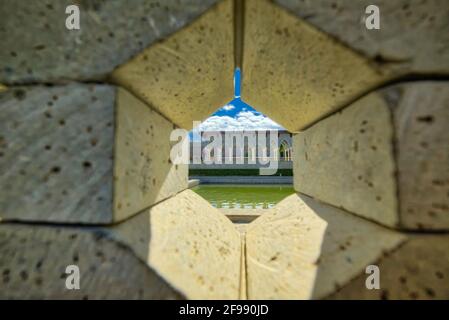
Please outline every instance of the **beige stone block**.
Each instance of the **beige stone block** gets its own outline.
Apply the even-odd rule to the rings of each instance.
[[[189,189],[126,221],[114,226],[90,228],[84,227],[65,227],[0,223],[0,266],[2,286],[0,298],[47,298],[70,299],[90,298],[159,299],[187,298],[192,299],[238,299],[240,289],[241,243],[240,235],[232,224],[225,216],[203,199]],[[73,264],[79,266],[81,278],[80,289],[72,291],[65,289],[65,267]]]
[[[234,224],[234,225],[240,233],[241,245],[241,253],[240,274],[240,288],[239,299],[242,300],[246,300],[248,299],[247,292],[247,286],[246,253],[246,224]]]
[[[238,224],[244,224],[249,223],[256,219],[267,212],[267,209],[238,209],[220,208],[219,210],[229,218],[233,223]]]
[[[448,170],[449,156],[449,137],[446,133],[449,122],[449,85],[445,82],[416,82],[396,85],[372,93],[358,100],[342,111],[325,119],[306,130],[294,136],[294,178],[295,190],[351,212],[392,227],[408,229],[436,229],[447,230],[449,226]]]
[[[366,266],[376,261],[386,253],[396,249],[407,239],[401,234],[384,228],[331,206],[316,201],[305,195],[295,194],[286,198],[248,226],[246,236],[248,299],[319,299],[327,296],[365,271]]]
[[[346,47],[329,36],[290,14],[285,10],[265,0],[246,0],[242,99],[290,131],[294,132],[303,129],[332,112],[341,108],[362,94],[390,78],[388,73],[354,51]]]
[[[151,46],[144,50],[132,60],[116,69],[111,76],[113,81],[128,89],[158,111],[180,127],[188,129],[192,128],[192,120],[201,121],[228,102],[233,99],[233,21],[232,0],[225,0],[213,7],[191,24],[170,37]]]
[[[146,212],[137,216],[127,223],[123,223],[116,228],[116,237],[129,244],[137,255],[189,299],[237,299],[239,295],[241,250],[241,242],[239,233],[230,220],[217,209],[213,208],[208,202],[191,190],[186,190],[181,193],[153,207]]]
[[[187,188],[187,166],[176,166],[169,162],[170,141],[169,137],[174,125],[125,90],[105,85],[70,84],[66,86],[45,87],[41,86],[19,87],[6,91],[0,95],[0,132],[0,184],[2,191],[0,195],[0,220],[40,221],[74,223],[111,223],[125,219],[150,206]]]
[[[396,189],[395,164],[393,153],[393,131],[389,107],[383,99],[377,94],[371,94],[362,98],[344,110],[321,121],[315,125],[293,137],[294,159],[294,186],[296,190],[345,210],[356,213],[364,217],[392,226],[397,226],[399,222],[397,211],[398,203]]]
[[[149,206],[161,201],[187,188],[188,182],[188,168],[186,164],[173,164],[170,158],[170,151],[173,144],[170,140],[170,134],[177,127],[127,91],[121,88],[118,90],[116,107],[117,109],[114,157],[115,161],[114,172],[114,219],[120,220],[130,216]]]
[[[430,0],[426,1],[414,0],[381,0],[374,2],[370,0],[341,0],[337,1],[321,0],[275,0],[275,2],[286,7],[298,17],[341,41],[346,45],[368,57],[400,73],[427,73],[440,74],[449,72],[449,39],[447,28],[449,21],[449,7],[446,0]],[[370,30],[365,27],[364,18],[369,15],[364,12],[368,6],[375,4],[380,10],[380,30]]]

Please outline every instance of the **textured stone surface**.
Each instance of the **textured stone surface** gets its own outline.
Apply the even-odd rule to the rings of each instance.
[[[131,246],[136,254],[189,299],[237,299],[239,295],[241,248],[241,242],[239,233],[230,220],[223,215],[219,210],[214,208],[205,200],[191,190],[187,190],[153,207],[146,212],[135,217],[126,223],[121,224],[116,228],[117,238]]]
[[[389,76],[381,71],[376,65],[368,62],[365,58],[337,42],[332,38],[291,15],[285,10],[264,0],[247,0],[246,4],[244,57],[243,70],[244,71],[242,97],[245,101],[287,129],[292,132],[302,129],[330,113],[342,107],[363,93],[386,80]]]
[[[331,116],[302,132],[294,136],[294,177],[296,190],[336,206],[389,226],[410,229],[438,229],[447,230],[449,226],[448,168],[449,158],[447,127],[449,123],[449,84],[444,82],[418,82],[399,84],[372,93],[358,100],[341,112]]]
[[[111,240],[109,230],[96,228],[72,228],[26,225],[1,223],[0,228],[0,280],[1,286],[0,299],[174,299],[183,297],[178,291],[173,288],[154,271],[146,266],[129,248],[118,242]],[[66,279],[68,275],[65,272],[67,265],[78,265],[80,272],[80,290],[66,290]]]
[[[41,86],[14,88],[3,93],[0,97],[0,133],[0,183],[2,191],[0,195],[0,219],[5,220],[20,220],[87,223],[108,223],[123,219],[187,187],[187,170],[185,166],[175,166],[168,161],[170,146],[169,136],[173,125],[129,93],[111,86],[71,84],[66,86],[47,87]]]
[[[121,220],[145,208],[171,196],[182,190],[186,189],[188,185],[188,167],[184,164],[173,164],[170,159],[170,152],[172,145],[170,141],[170,134],[176,126],[164,118],[158,113],[150,108],[124,89],[119,89],[117,96],[117,112],[114,157],[115,161],[114,172],[114,219]]]
[[[199,196],[188,190],[151,208],[151,209],[113,227],[97,228],[9,224],[0,223],[0,282],[2,283],[1,298],[52,298],[77,299],[86,298],[165,299],[169,298],[212,299],[237,299],[239,295],[241,244],[239,233],[228,219]],[[80,290],[71,291],[65,289],[65,267],[73,264],[79,266],[81,279]]]
[[[400,73],[449,73],[449,35],[447,28],[449,21],[449,7],[446,0],[430,0],[426,1],[414,0],[399,0],[395,1],[381,0],[374,2],[370,0],[341,0],[337,1],[321,0],[274,0],[279,4],[289,9],[299,17],[313,25],[337,38],[350,47],[377,61],[385,63],[394,68]],[[368,30],[365,26],[364,19],[366,6],[376,4],[380,10],[380,30]]]
[[[92,80],[102,78],[110,72],[118,65],[123,63],[149,45],[177,30],[193,20],[213,4],[216,0],[166,0],[162,1],[148,0],[110,1],[89,0],[69,1],[70,0],[28,1],[3,0],[0,10],[0,82],[10,83],[60,82],[68,80]],[[80,7],[80,30],[66,30],[65,21],[68,16],[65,12],[66,6],[76,4]]]
[[[181,127],[188,129],[192,127],[193,120],[201,121],[233,98],[233,46],[232,1],[225,0],[212,8],[190,25],[165,40],[150,46],[129,62],[117,69],[112,75],[113,81],[128,89],[166,116],[170,120]]]
[[[360,99],[344,110],[323,120],[306,130],[293,136],[294,146],[294,186],[296,190],[328,203],[346,210],[391,226],[396,226],[400,223],[397,211],[398,203],[396,189],[395,165],[393,153],[393,130],[390,111],[386,102],[374,92]]]
[[[393,111],[396,135],[396,144],[401,223],[405,228],[420,229],[449,229],[449,82],[422,82],[399,85],[384,91],[385,100],[389,101]]]
[[[247,267],[248,299],[313,299],[325,297],[364,271],[367,266],[381,257],[387,252],[397,248],[406,238],[400,234],[383,228],[375,224],[347,213],[334,207],[320,203],[304,195],[295,194],[286,198],[248,226],[246,233]]]
[[[334,293],[326,298],[331,299],[398,299],[402,300],[407,299],[442,299],[447,300],[449,297],[449,288],[447,279],[449,276],[449,235],[418,235],[416,236],[410,236],[406,243],[399,247],[398,249],[374,262],[379,267],[380,273],[380,290],[367,290],[365,284],[367,276],[364,272],[352,280]]]

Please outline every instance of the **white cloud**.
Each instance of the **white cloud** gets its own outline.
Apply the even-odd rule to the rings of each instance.
[[[226,106],[222,107],[223,110],[228,111],[235,109],[235,106],[231,105],[224,105]]]
[[[199,129],[202,131],[221,131],[254,130],[272,129],[283,130],[281,126],[262,114],[251,111],[242,111],[237,114],[235,118],[227,116],[212,116],[207,119],[202,123],[200,124]]]

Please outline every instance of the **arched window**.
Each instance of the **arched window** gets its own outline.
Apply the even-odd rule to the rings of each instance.
[[[282,161],[289,161],[290,159],[290,147],[287,141],[283,140],[280,145],[279,152],[279,160]]]

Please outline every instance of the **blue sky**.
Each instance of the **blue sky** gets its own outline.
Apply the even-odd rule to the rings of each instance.
[[[257,111],[252,107],[241,100],[240,96],[241,80],[241,74],[239,69],[236,69],[234,77],[235,98],[226,105],[219,109],[201,124],[199,128],[202,131],[231,130],[249,130],[272,129],[283,129],[282,127],[261,113]]]

